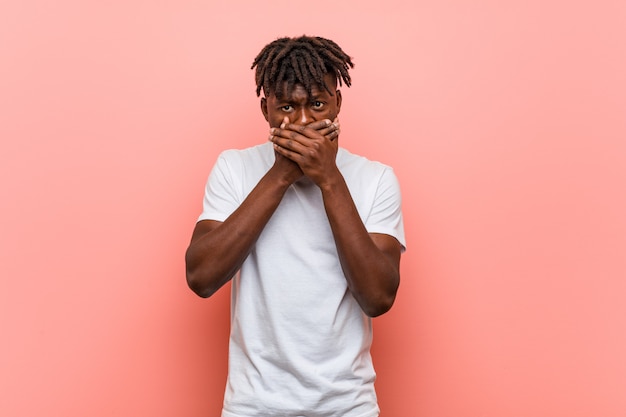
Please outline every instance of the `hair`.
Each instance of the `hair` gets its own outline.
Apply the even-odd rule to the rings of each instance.
[[[334,75],[341,86],[343,81],[348,88],[351,84],[351,78],[347,70],[354,67],[350,56],[345,53],[334,41],[320,37],[303,36],[295,38],[282,37],[266,45],[257,56],[252,65],[251,69],[256,68],[255,78],[257,87],[256,94],[260,96],[261,88],[267,94],[274,93],[277,97],[281,97],[283,93],[290,94],[295,84],[301,84],[310,96],[312,87],[322,87],[332,95],[334,92],[330,90],[324,81],[324,76],[329,73]],[[284,92],[285,82],[287,87]]]

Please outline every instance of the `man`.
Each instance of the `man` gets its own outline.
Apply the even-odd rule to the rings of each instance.
[[[355,155],[338,146],[339,126],[337,117],[343,100],[336,83],[352,85],[348,69],[354,67],[351,59],[335,42],[323,38],[302,36],[298,38],[281,38],[267,45],[255,59],[257,91],[263,115],[270,125],[269,142],[244,150],[228,150],[221,154],[207,181],[203,212],[199,219],[186,255],[188,285],[200,297],[209,297],[232,278],[231,332],[229,350],[229,371],[222,417],[314,416],[325,417],[373,417],[379,415],[374,385],[375,376],[370,355],[372,335],[371,318],[387,312],[393,304],[399,282],[399,262],[405,244],[398,182],[391,168]]]

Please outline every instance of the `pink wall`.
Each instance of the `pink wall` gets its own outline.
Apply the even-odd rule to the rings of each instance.
[[[236,1],[219,3],[186,0],[151,2],[132,0],[105,2],[22,0],[0,4],[0,246],[0,416],[216,416],[220,407],[226,369],[228,291],[207,300],[196,298],[185,286],[183,254],[200,207],[204,182],[217,153],[227,147],[243,147],[265,141],[267,129],[260,113],[249,66],[262,46],[280,35],[318,34],[334,39],[355,57],[354,87],[344,91],[341,143],[352,150],[393,165],[402,183],[409,250],[403,259],[401,292],[391,312],[375,321],[378,387],[383,417],[626,416],[626,163],[626,3],[622,1],[571,2],[521,1],[354,1],[303,3]]]

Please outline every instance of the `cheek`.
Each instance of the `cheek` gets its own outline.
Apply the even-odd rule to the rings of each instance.
[[[325,118],[332,120],[337,116],[338,112],[338,110],[336,106],[332,106],[332,108],[330,108],[324,113],[326,113],[324,117]]]
[[[281,115],[274,112],[269,112],[268,115],[267,120],[271,128],[272,127],[279,127],[283,120]]]

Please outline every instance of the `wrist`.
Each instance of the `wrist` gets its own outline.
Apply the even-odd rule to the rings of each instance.
[[[298,180],[302,175],[301,171],[293,169],[285,169],[279,166],[275,163],[268,172],[268,177],[270,177],[273,183],[277,184],[281,188],[285,189]]]
[[[342,188],[346,188],[347,186],[343,177],[338,169],[331,175],[327,175],[324,179],[324,181],[319,183],[319,187],[324,195],[331,194],[335,193]]]

